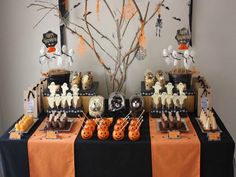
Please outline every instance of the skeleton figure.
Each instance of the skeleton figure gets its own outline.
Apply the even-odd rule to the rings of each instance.
[[[156,36],[162,37],[161,36],[161,30],[163,26],[163,22],[160,14],[158,14],[158,16],[155,27],[156,27]]]

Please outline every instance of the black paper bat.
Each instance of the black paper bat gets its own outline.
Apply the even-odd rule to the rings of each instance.
[[[83,17],[84,17],[92,13],[91,11],[88,12],[83,15]]]
[[[79,2],[72,7],[74,8],[78,7],[81,3]]]
[[[176,17],[172,17],[174,20],[181,21],[181,19]]]
[[[170,10],[170,8],[169,7],[164,5],[163,3],[162,6],[168,10]]]

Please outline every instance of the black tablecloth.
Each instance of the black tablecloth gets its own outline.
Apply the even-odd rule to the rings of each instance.
[[[201,143],[201,177],[234,177],[234,168],[233,164],[234,154],[235,144],[231,136],[220,119],[218,115],[214,112],[216,117],[216,120],[218,125],[222,131],[221,137],[221,141],[208,141],[206,134],[202,133],[200,128],[197,122],[196,121],[195,116],[194,114],[190,115],[192,123],[198,135],[199,139]]]
[[[14,125],[7,130],[0,138],[0,173],[1,177],[29,177],[29,169],[28,156],[28,152],[27,143],[29,138],[34,132],[40,124],[45,116],[42,114],[39,119],[32,128],[29,132],[28,134],[23,135],[21,140],[10,140],[9,137],[9,133],[8,133],[14,126]]]
[[[144,121],[141,130],[141,137],[140,141],[135,142],[131,142],[127,137],[122,141],[117,141],[113,140],[111,136],[107,141],[99,141],[95,134],[92,140],[83,140],[80,135],[77,138],[75,144],[75,159],[76,177],[152,177],[151,150],[150,142],[149,125],[147,113],[144,117]],[[109,132],[112,134],[112,131]],[[127,135],[127,129],[126,132]]]
[[[95,137],[93,139],[85,141],[81,139],[80,134],[75,141],[75,169],[76,177],[152,177],[151,150],[149,132],[148,116],[145,114],[145,120],[141,130],[142,134],[141,140],[136,142],[130,142],[127,138],[123,141],[117,142],[111,139],[102,142]],[[202,133],[195,119],[195,115],[191,114],[190,118],[201,142],[201,177],[233,177],[233,161],[235,144],[232,138],[217,115],[216,118],[218,124],[223,132],[222,135],[222,140],[218,142],[208,142],[206,135]],[[28,139],[33,133],[42,121],[45,115],[42,115],[41,118],[27,135],[23,136],[22,140],[9,140],[9,136],[8,132],[13,126],[0,138],[0,173],[1,177],[29,177],[29,166],[27,148],[27,143]]]

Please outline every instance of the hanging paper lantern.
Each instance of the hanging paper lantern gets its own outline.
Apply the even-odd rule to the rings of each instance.
[[[133,17],[136,12],[136,8],[132,0],[128,0],[127,4],[125,4],[124,9],[121,10],[123,10],[123,14],[124,18],[128,20]]]
[[[146,42],[146,38],[144,28],[145,25],[143,21],[141,23],[141,30],[139,38],[139,45],[142,47],[144,47]]]
[[[85,53],[86,47],[85,46],[85,42],[83,36],[80,36],[79,43],[79,47],[78,51],[80,55],[84,55]]]
[[[100,0],[97,0],[96,3],[96,9],[97,19],[99,22],[100,18],[99,14],[100,12]]]

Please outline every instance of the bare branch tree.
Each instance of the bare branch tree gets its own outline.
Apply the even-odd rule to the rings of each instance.
[[[110,15],[113,20],[115,25],[116,35],[116,42],[104,33],[88,20],[89,16],[93,13],[88,9],[88,0],[84,0],[84,11],[83,16],[79,18],[80,22],[83,22],[83,25],[73,22],[68,18],[69,14],[68,13],[71,13],[73,9],[67,13],[66,17],[61,15],[58,5],[41,0],[36,0],[27,7],[36,7],[39,12],[45,10],[46,12],[40,20],[36,23],[35,27],[39,25],[42,20],[51,12],[55,12],[66,28],[69,31],[73,34],[84,39],[86,45],[92,50],[96,57],[98,61],[103,67],[108,74],[111,87],[112,87],[112,91],[121,91],[123,88],[127,79],[127,73],[130,66],[135,59],[135,57],[140,48],[140,38],[142,30],[145,26],[155,15],[164,4],[164,0],[160,2],[154,12],[148,17],[150,6],[150,1],[148,1],[146,8],[143,14],[136,0],[132,0],[133,6],[134,4],[136,10],[129,19],[125,19],[125,11],[124,11],[127,1],[128,0],[122,0],[121,10],[113,10],[107,0],[103,0],[104,3]],[[122,43],[125,39],[128,27],[135,19],[135,17],[139,17],[140,23],[137,27],[137,30],[134,34],[133,40],[131,42],[129,48],[124,48]],[[108,48],[104,48],[101,39],[105,39],[116,52],[116,56],[114,57],[114,52],[108,52]],[[112,65],[106,64],[109,62],[105,62],[103,58],[103,53],[107,55],[106,61],[113,61]],[[74,9],[78,7],[75,5]],[[130,37],[130,33],[128,36]],[[84,35],[83,37],[82,32]]]

